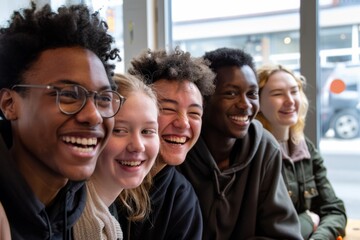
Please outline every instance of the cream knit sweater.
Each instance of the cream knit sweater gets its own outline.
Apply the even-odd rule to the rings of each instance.
[[[73,230],[74,238],[76,240],[123,240],[123,236],[121,228],[119,223],[111,214],[108,209],[108,208],[100,198],[97,193],[93,184],[90,179],[87,183],[87,199],[85,208],[80,218],[75,225]]]

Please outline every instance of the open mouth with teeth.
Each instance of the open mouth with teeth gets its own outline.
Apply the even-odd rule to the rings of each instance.
[[[231,118],[231,119],[238,122],[245,122],[249,120],[249,116],[244,116],[234,115],[229,117]]]
[[[280,111],[280,113],[285,114],[291,114],[295,112],[294,110],[288,110],[286,111]]]
[[[172,144],[176,144],[180,145],[185,144],[188,139],[186,138],[188,137],[182,137],[170,136],[166,136],[162,138],[164,139],[163,140],[168,143]]]
[[[143,162],[144,161],[137,160],[129,161],[125,161],[117,160],[115,161],[122,165],[128,167],[136,167],[140,166]]]
[[[62,139],[66,144],[68,144],[72,145],[75,150],[80,152],[84,152],[84,153],[93,151],[97,144],[98,140],[98,139],[94,137],[90,138],[85,138],[70,136],[63,136]]]

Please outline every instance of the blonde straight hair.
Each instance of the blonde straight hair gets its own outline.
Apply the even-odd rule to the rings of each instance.
[[[132,221],[139,221],[143,219],[148,215],[151,210],[151,204],[149,194],[149,190],[152,184],[151,170],[146,176],[143,181],[138,187],[131,189],[125,189],[120,193],[119,198],[120,202],[126,210],[128,214],[128,219]],[[135,92],[141,92],[148,96],[156,105],[159,110],[159,106],[155,92],[147,85],[140,79],[132,75],[120,74],[116,73],[113,78],[118,87],[118,91],[122,96],[126,97]]]

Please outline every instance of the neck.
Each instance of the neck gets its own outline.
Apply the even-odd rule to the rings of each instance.
[[[288,127],[277,126],[272,129],[272,133],[275,138],[280,142],[288,141],[289,140],[290,132],[290,128]]]
[[[167,164],[165,162],[159,154],[154,165],[152,168],[151,173],[152,176],[154,176],[160,172]]]
[[[236,139],[224,136],[225,135],[218,134],[213,130],[206,131],[208,130],[205,127],[203,133],[202,131],[202,136],[209,150],[217,164],[219,168],[220,169],[224,169],[228,168],[229,164],[229,162],[230,154],[235,143]]]
[[[49,168],[44,165],[39,161],[29,158],[25,158],[20,156],[16,153],[12,152],[13,156],[18,168],[25,180],[39,200],[46,206],[50,205],[60,190],[67,184],[68,180],[62,176],[54,174],[54,173],[49,171]]]
[[[119,188],[116,184],[110,184],[102,180],[105,178],[95,176],[97,175],[96,174],[95,172],[90,179],[94,186],[97,194],[107,207],[109,207],[116,199],[120,194],[122,192],[123,188]]]

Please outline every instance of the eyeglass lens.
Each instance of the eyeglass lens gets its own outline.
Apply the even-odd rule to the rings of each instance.
[[[86,89],[76,85],[68,86],[61,89],[58,96],[59,106],[62,111],[67,114],[73,114],[81,110],[86,103],[88,95],[90,95]],[[106,90],[99,93],[95,93],[94,100],[98,110],[101,116],[106,118],[114,116],[122,104],[122,100],[119,95],[110,90]]]

